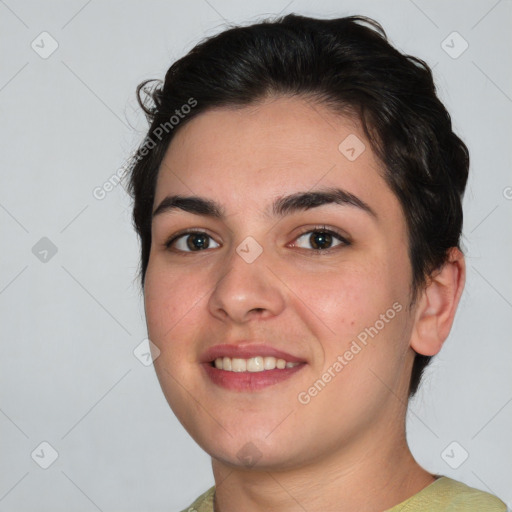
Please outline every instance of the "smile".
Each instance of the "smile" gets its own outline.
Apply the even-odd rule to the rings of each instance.
[[[267,361],[267,365],[275,367],[266,369],[264,368],[267,357],[259,357],[257,356],[249,359],[226,358],[228,362],[227,366],[231,365],[231,369],[220,369],[216,367],[215,363],[224,365],[225,358],[218,358],[213,362],[201,364],[207,378],[215,385],[230,391],[241,392],[255,392],[271,386],[283,383],[308,365],[303,362],[287,362],[282,359],[271,358]],[[251,367],[258,369],[250,370]]]
[[[290,379],[308,365],[304,357],[286,352],[266,343],[256,343],[252,340],[239,340],[235,343],[226,343],[213,346],[205,350],[200,357],[200,365],[207,380],[217,386],[231,391],[242,392],[254,392],[286,381]]]
[[[294,367],[301,363],[295,362],[288,362],[283,359],[270,356],[258,356],[245,359],[241,358],[219,357],[212,361],[211,365],[220,370],[235,372],[261,372],[277,369],[281,370]]]

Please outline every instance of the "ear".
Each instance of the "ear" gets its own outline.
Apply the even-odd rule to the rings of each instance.
[[[450,249],[448,258],[445,264],[430,277],[427,285],[421,294],[417,304],[414,324],[411,335],[410,345],[417,353],[428,356],[437,354],[448,336],[452,326],[458,304],[464,288],[466,273],[464,254],[456,247]]]

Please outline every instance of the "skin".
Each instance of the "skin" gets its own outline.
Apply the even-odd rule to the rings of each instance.
[[[216,510],[221,512],[278,510],[282,512],[303,510],[382,511],[401,502],[433,482],[435,477],[419,466],[411,455],[405,439],[405,415],[410,375],[415,352],[432,355],[439,351],[450,330],[465,280],[464,258],[458,249],[451,250],[448,262],[432,278],[410,310],[411,275],[405,219],[400,204],[381,176],[382,170],[358,122],[304,98],[274,97],[241,109],[225,108],[206,111],[179,129],[169,147],[159,173],[154,208],[169,194],[195,195],[217,200],[226,210],[225,220],[216,219],[177,210],[155,216],[152,226],[152,244],[145,284],[145,307],[149,337],[161,352],[154,364],[164,394],[175,415],[198,444],[211,456],[216,488]],[[255,339],[304,359],[308,364],[291,379],[255,392],[237,392],[216,386],[205,376],[199,363],[202,352],[213,345]],[[359,197],[375,211],[377,218],[354,206],[331,204],[274,218],[264,211],[277,196],[338,186]],[[308,390],[366,328],[374,325],[397,302],[402,308],[307,405],[298,402],[298,394]],[[212,236],[208,250],[183,252],[165,247],[165,242],[176,232],[195,227]],[[352,243],[346,246],[334,237],[329,252],[314,252],[310,236],[318,224],[339,232]],[[264,251],[253,263],[247,263],[235,250],[248,235],[254,238]],[[355,134],[367,148],[352,162],[337,148],[349,134]],[[249,467],[236,456],[244,447],[252,453],[256,463]],[[177,246],[187,251],[186,236]]]

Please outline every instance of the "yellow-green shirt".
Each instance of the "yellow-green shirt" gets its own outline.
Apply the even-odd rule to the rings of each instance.
[[[507,508],[504,502],[490,494],[468,486],[458,481],[442,476],[414,495],[384,512],[506,512]],[[188,508],[181,512],[213,512],[213,501],[215,490],[215,485],[203,494]]]

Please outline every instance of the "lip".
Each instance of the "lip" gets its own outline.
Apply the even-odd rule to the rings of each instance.
[[[293,355],[264,344],[249,344],[242,341],[235,344],[221,344],[211,347],[204,352],[200,359],[200,363],[210,363],[220,357],[225,357],[247,359],[258,356],[267,357],[274,357],[277,359],[283,359],[288,362],[306,363],[305,360]],[[266,370],[266,372],[271,372],[274,370]]]
[[[306,366],[306,362],[293,367],[281,369],[266,370],[258,372],[236,372],[220,370],[208,363],[200,364],[206,374],[214,384],[226,389],[239,392],[247,391],[252,392],[257,391],[282,382],[290,378],[296,373]]]
[[[240,392],[247,391],[251,392],[260,390],[287,380],[306,366],[307,362],[303,359],[265,344],[246,341],[241,341],[236,344],[222,344],[211,347],[202,354],[201,365],[206,375],[214,384],[226,389]],[[216,358],[225,357],[247,359],[258,356],[265,357],[273,357],[294,363],[301,363],[293,367],[281,369],[266,370],[258,372],[236,372],[220,370],[211,364]]]

